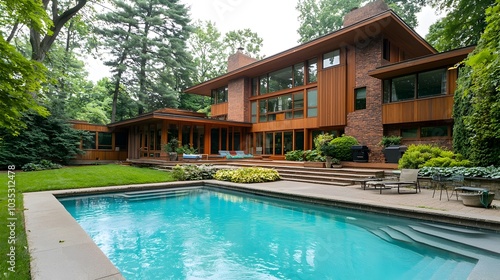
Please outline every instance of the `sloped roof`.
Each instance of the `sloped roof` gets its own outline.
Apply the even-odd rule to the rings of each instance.
[[[255,77],[259,75],[277,70],[307,60],[316,56],[321,53],[325,53],[334,49],[349,45],[358,46],[365,44],[368,39],[378,36],[382,34],[392,38],[408,51],[416,56],[424,56],[438,52],[391,10],[386,11],[316,39],[240,68],[218,77],[186,89],[184,92],[210,96],[211,90],[228,85],[229,81],[235,79],[245,77]]]

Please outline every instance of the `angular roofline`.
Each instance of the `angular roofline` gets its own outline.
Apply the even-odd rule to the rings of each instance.
[[[322,45],[324,43],[337,37],[344,36],[350,32],[354,32],[364,26],[387,20],[387,24],[390,24],[392,19],[397,23],[409,34],[422,44],[421,45],[426,49],[422,52],[432,53],[436,53],[437,51],[415,31],[406,24],[393,10],[390,9],[340,29],[327,34],[305,43],[296,46],[255,62],[234,70],[218,77],[209,80],[188,88],[184,90],[184,92],[204,95],[209,96],[210,92],[204,89],[208,85],[224,81],[224,84],[230,80],[240,77],[249,76],[248,72],[253,69],[267,65],[291,55],[302,52],[306,53],[309,48]],[[380,30],[378,34],[383,33],[385,30]],[[344,46],[349,44],[344,42]],[[212,87],[217,89],[217,86]]]
[[[420,57],[382,66],[368,72],[368,75],[380,79],[385,79],[417,72],[453,65],[465,59],[475,48],[475,45],[461,48],[439,53]]]

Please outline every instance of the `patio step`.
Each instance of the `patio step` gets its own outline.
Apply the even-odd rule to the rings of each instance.
[[[257,167],[272,168],[277,170],[283,180],[312,183],[333,185],[338,186],[347,186],[355,184],[357,180],[370,177],[383,177],[386,171],[384,170],[353,168],[317,168],[305,167],[293,161],[294,165],[282,165],[285,164],[290,164],[290,162],[282,162],[255,160],[240,160],[238,161],[227,161],[219,165],[223,166],[234,167]],[[170,170],[175,166],[170,164],[158,166],[159,169],[166,170]]]

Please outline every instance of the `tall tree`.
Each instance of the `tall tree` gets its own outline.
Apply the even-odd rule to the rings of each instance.
[[[128,89],[135,91],[138,108],[138,114],[164,107],[176,108],[178,104],[178,96],[180,91],[190,84],[189,80],[192,69],[190,56],[186,50],[186,41],[191,31],[186,7],[177,0],[155,0],[147,1],[134,0],[128,1],[114,0],[112,4],[116,7],[110,12],[100,17],[104,27],[98,31],[106,40],[106,45],[114,45],[114,50],[111,54],[111,58],[105,62],[111,67],[114,74],[115,92],[113,99],[113,104],[117,104],[119,86],[125,82]]]
[[[454,134],[463,132],[468,136],[465,140],[461,138],[454,138],[454,148],[466,154],[479,166],[500,165],[500,125],[500,0],[496,0],[495,6],[488,8],[486,14],[487,25],[478,43],[477,47],[465,61],[466,67],[464,76],[459,80],[457,92],[455,98],[462,104],[461,108],[470,107],[466,110],[454,110],[455,121],[463,121],[464,125],[454,129]]]
[[[26,126],[22,118],[22,114],[32,110],[44,116],[48,115],[48,111],[39,103],[33,97],[30,93],[36,92],[40,92],[42,84],[45,79],[45,67],[41,64],[37,62],[29,60],[25,57],[9,43],[14,37],[20,26],[25,25],[30,27],[41,34],[47,33],[52,23],[46,15],[41,2],[28,0],[1,0],[0,5],[0,45],[0,127],[10,134],[16,135]]]
[[[298,32],[300,36],[299,43],[304,43],[342,28],[344,16],[354,8],[358,7],[363,4],[375,1],[373,0],[368,1],[362,0],[299,0],[296,8],[300,13],[299,17],[300,25]],[[387,0],[386,3],[392,9],[412,28],[416,27],[418,23],[416,15],[420,11],[424,4],[425,0]]]
[[[263,39],[256,33],[247,28],[248,29],[230,31],[226,33],[223,40],[227,54],[233,54],[237,52],[238,48],[242,47],[244,52],[249,55],[257,59],[262,59],[263,57],[260,53],[261,48],[263,43]]]
[[[59,0],[42,0],[43,6],[51,16],[53,24],[49,29],[50,32],[46,34],[41,33],[40,31],[34,28],[30,28],[30,41],[32,48],[32,59],[36,61],[43,61],[47,53],[66,23],[80,11],[84,7],[88,0],[77,0],[75,5],[69,4],[72,2],[59,2]]]
[[[431,43],[438,51],[445,51],[453,49],[477,44],[482,33],[486,26],[485,15],[485,10],[494,5],[495,0],[478,0],[474,1],[466,0],[428,0],[433,7],[439,11],[446,12],[447,15],[432,25],[425,39]]]
[[[191,77],[194,84],[198,84],[226,73],[228,57],[236,52],[238,48],[243,47],[246,54],[257,59],[264,58],[260,52],[262,45],[263,39],[249,29],[238,30],[234,30],[222,35],[213,22],[209,21],[198,21],[194,23],[194,31],[188,41],[188,46],[193,57],[193,61],[195,70]],[[191,94],[181,94],[179,108],[198,111],[208,113],[210,106],[210,98]]]

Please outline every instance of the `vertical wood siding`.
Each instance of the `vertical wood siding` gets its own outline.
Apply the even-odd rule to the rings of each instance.
[[[318,125],[321,127],[346,125],[346,112],[347,106],[346,101],[346,77],[347,69],[346,64],[341,64],[341,65],[325,69],[319,72],[318,83]]]

